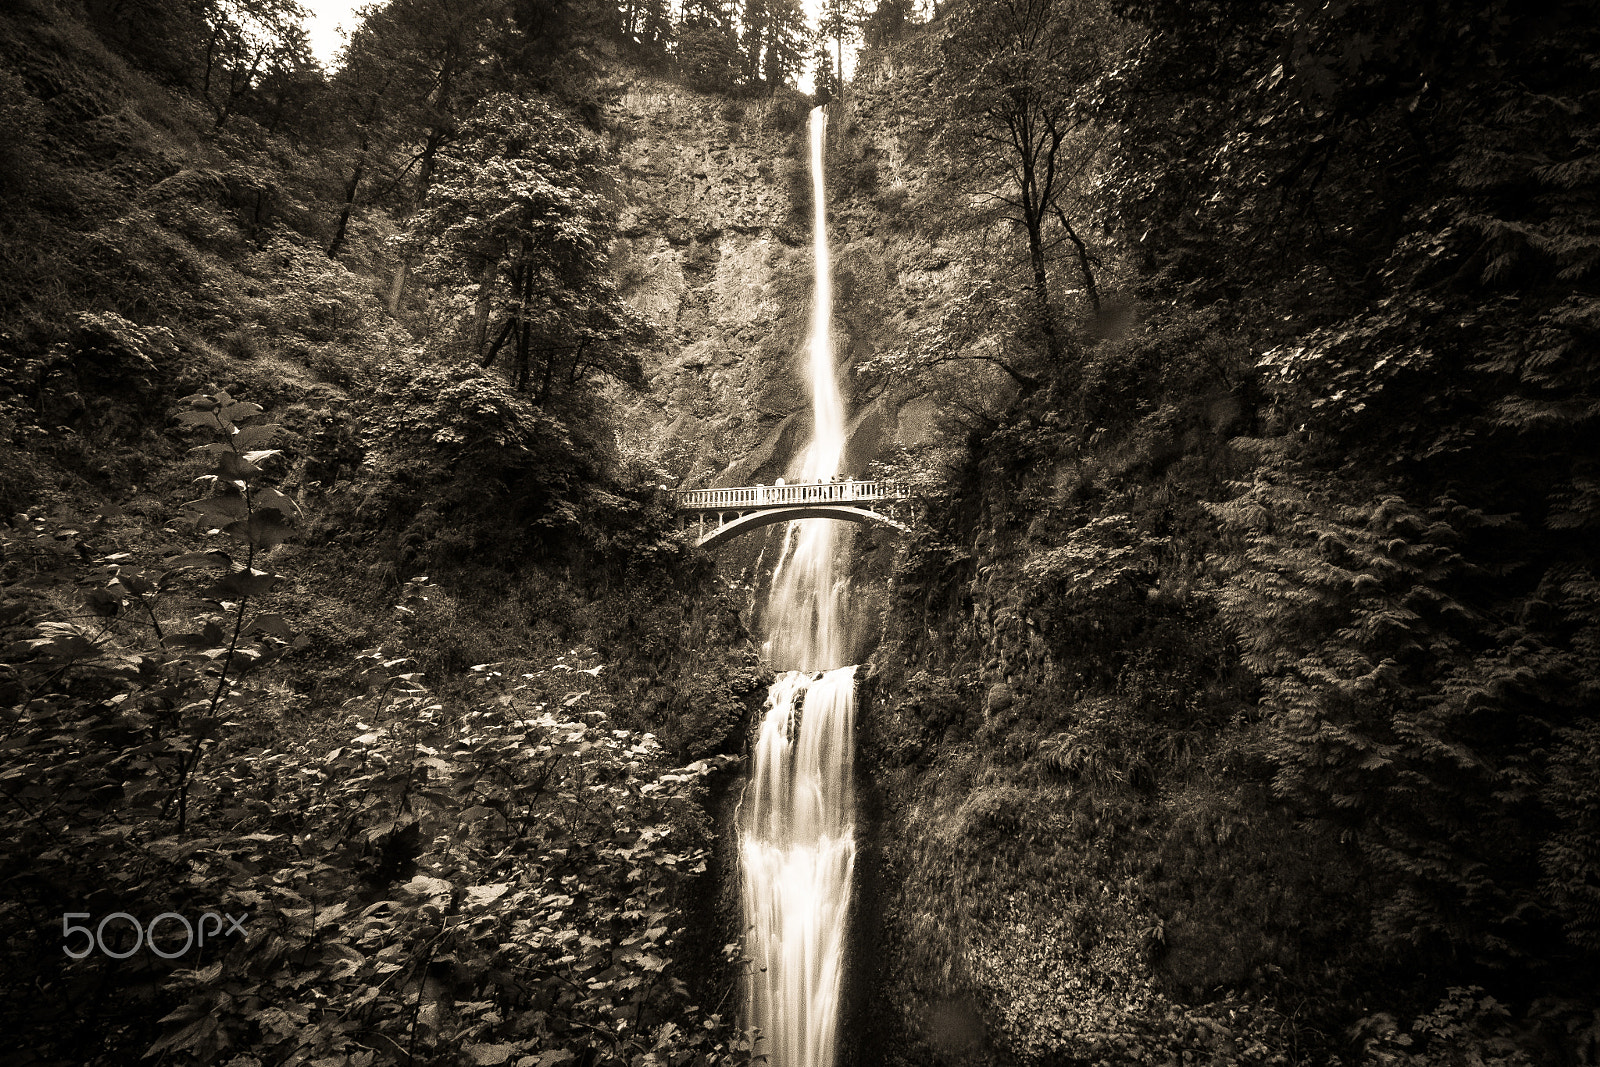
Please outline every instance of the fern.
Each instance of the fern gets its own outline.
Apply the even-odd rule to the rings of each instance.
[[[1424,509],[1390,493],[1366,503],[1341,500],[1280,454],[1230,501],[1210,506],[1233,550],[1220,558],[1219,614],[1237,633],[1246,664],[1262,678],[1267,749],[1276,793],[1322,819],[1358,819],[1359,839],[1369,856],[1395,883],[1373,920],[1391,940],[1466,940],[1488,951],[1513,951],[1499,930],[1538,888],[1529,879],[1539,846],[1523,809],[1537,804],[1539,748],[1546,734],[1530,709],[1562,707],[1577,669],[1569,649],[1553,646],[1518,624],[1492,621],[1462,596],[1488,578],[1461,553],[1465,542],[1504,523],[1444,497]],[[1549,898],[1559,894],[1575,946],[1593,935],[1574,861],[1588,844],[1586,823],[1570,815],[1562,844],[1543,845]]]

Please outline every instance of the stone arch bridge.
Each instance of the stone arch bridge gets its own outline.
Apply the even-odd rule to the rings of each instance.
[[[909,488],[901,482],[848,480],[780,485],[688,490],[675,493],[675,504],[681,513],[699,518],[698,546],[711,547],[753,529],[780,522],[811,518],[879,524],[909,533],[908,526],[885,512],[909,497]]]

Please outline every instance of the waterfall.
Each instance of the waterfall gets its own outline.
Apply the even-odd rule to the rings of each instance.
[[[760,1050],[771,1067],[832,1067],[835,1057],[850,886],[855,857],[853,772],[854,666],[841,666],[845,645],[837,522],[815,519],[788,523],[768,605],[768,657],[782,672],[770,689],[739,822],[747,948],[752,961],[747,986],[747,1024],[761,1029]],[[798,473],[805,481],[824,481],[838,475],[845,442],[843,407],[831,338],[832,304],[824,171],[826,112],[819,106],[810,115],[814,213],[814,299],[808,362],[816,427]]]

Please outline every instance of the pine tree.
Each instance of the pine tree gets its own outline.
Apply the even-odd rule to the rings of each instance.
[[[866,16],[865,0],[823,0],[819,13],[817,35],[822,42],[831,41],[833,46],[832,62],[834,67],[832,83],[836,90],[844,85],[844,52],[846,44],[858,39],[860,27]]]
[[[740,43],[731,10],[722,0],[689,0],[684,4],[676,33],[676,52],[679,68],[692,86],[703,91],[725,91],[734,87],[741,64]]]
[[[769,90],[792,82],[799,74],[803,66],[807,33],[805,12],[798,0],[766,0],[766,32],[762,47],[762,79]]]

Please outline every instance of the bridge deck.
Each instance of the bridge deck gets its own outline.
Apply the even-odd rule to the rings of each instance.
[[[833,482],[818,482],[679,491],[675,494],[677,507],[681,510],[705,513],[720,513],[835,504],[847,505],[879,501],[896,501],[908,496],[907,486],[899,482],[846,480]]]

